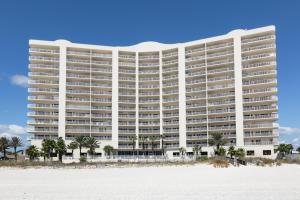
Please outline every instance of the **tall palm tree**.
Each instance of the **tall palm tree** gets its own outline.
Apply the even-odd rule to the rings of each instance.
[[[108,145],[106,145],[106,147],[105,145],[103,149],[105,153],[105,154],[109,156],[109,159],[111,155],[114,151],[114,148],[112,146]]]
[[[85,145],[88,149],[89,148],[88,152],[92,157],[95,153],[95,149],[98,148],[100,147],[98,146],[100,146],[98,141],[93,137],[87,137],[85,141]]]
[[[162,154],[164,157],[165,152],[164,151],[164,140],[166,136],[164,135],[166,134],[160,134],[160,136],[159,136],[161,140],[161,148]]]
[[[202,148],[201,146],[196,144],[196,145],[193,146],[193,152],[196,156],[197,159],[198,156],[200,152],[201,154]]]
[[[132,143],[132,147],[133,155],[134,157],[135,151],[136,142],[137,138],[136,135],[131,136],[129,137]]]
[[[37,147],[34,145],[29,146],[26,150],[26,154],[30,157],[28,158],[32,161],[36,159],[39,155],[39,151]]]
[[[147,136],[139,135],[139,142],[140,140],[142,144],[143,156],[145,152],[144,153],[145,147],[145,141],[147,140]]]
[[[9,139],[5,137],[1,137],[0,139],[0,143],[1,151],[3,152],[3,156],[5,160],[7,158],[6,155],[8,148],[9,150],[10,145],[10,141]]]
[[[47,157],[48,159],[51,158],[52,160],[52,156],[51,156],[54,151],[54,150],[56,146],[56,142],[54,140],[50,139],[44,139],[42,143],[42,148],[41,150],[44,157],[44,162]]]
[[[57,141],[55,146],[55,150],[58,155],[60,163],[61,161],[62,163],[62,157],[66,152],[67,151],[66,148],[65,141],[61,138],[63,137],[59,137]]]
[[[287,150],[287,154],[292,154],[292,152],[294,148],[292,144],[287,144],[286,148]]]
[[[230,146],[228,149],[228,153],[226,154],[230,155],[231,160],[233,157],[234,155],[235,157],[236,151],[234,147],[235,146]]]
[[[210,138],[208,142],[210,146],[216,146],[216,151],[215,151],[217,155],[220,155],[219,151],[221,146],[225,145],[228,142],[223,138],[223,134],[221,133],[214,133],[210,135],[212,136],[211,140]]]
[[[149,137],[151,144],[152,153],[154,156],[154,148],[155,142],[157,138],[157,136],[151,136]]]
[[[182,157],[183,157],[186,151],[187,150],[183,147],[180,147],[179,150],[180,153]]]
[[[17,148],[22,146],[23,145],[22,142],[21,138],[17,137],[12,137],[10,142],[10,146],[13,147],[14,150],[15,160],[17,160]]]
[[[74,141],[72,141],[67,147],[68,150],[69,148],[72,152],[72,159],[73,157],[74,150],[78,148],[78,143],[77,143]]]
[[[240,159],[244,158],[245,156],[245,150],[242,148],[238,148],[235,153],[235,156]]]
[[[83,146],[84,147],[85,146],[86,138],[85,136],[78,136],[74,138],[74,142],[76,142],[79,148],[80,156],[81,156]]]

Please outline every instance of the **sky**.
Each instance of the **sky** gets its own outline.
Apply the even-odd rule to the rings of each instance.
[[[246,1],[238,0],[200,0],[163,0],[121,0],[97,1],[87,0],[83,1],[59,0],[44,1],[36,0],[17,1],[13,0],[0,0],[0,7],[0,122],[0,136],[21,136],[24,140],[27,136],[26,132],[28,53],[28,39],[53,40],[64,39],[79,43],[119,46],[130,45],[146,41],[155,41],[163,43],[174,43],[190,41],[225,34],[234,29],[250,29],[270,25],[276,25],[276,36],[278,73],[280,142],[293,143],[295,147],[300,145],[300,64],[300,1],[294,0],[272,0],[251,0]]]

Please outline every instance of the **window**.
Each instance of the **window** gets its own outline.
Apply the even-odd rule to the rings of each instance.
[[[179,157],[179,152],[173,152],[173,157]]]
[[[263,150],[263,155],[271,155],[271,150]]]
[[[248,150],[247,152],[247,156],[254,156],[255,154],[253,150]]]
[[[187,156],[193,156],[195,154],[192,152],[187,152],[187,154],[186,152]]]
[[[202,156],[207,156],[208,154],[208,152],[204,152],[206,151],[202,152],[201,153]]]

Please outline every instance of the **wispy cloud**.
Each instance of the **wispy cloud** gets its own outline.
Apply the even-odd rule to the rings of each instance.
[[[26,134],[27,134],[26,129],[27,128],[18,125],[12,124],[6,125],[8,124],[0,124],[0,136],[10,137],[17,136],[22,136]]]
[[[11,82],[14,86],[15,85],[19,86],[24,87],[26,88],[28,85],[28,80],[27,76],[21,75],[13,75],[11,78]]]
[[[284,141],[284,143],[289,143],[293,144],[294,147],[300,146],[300,128],[290,127],[284,127],[280,126],[279,128],[280,140],[281,142]]]

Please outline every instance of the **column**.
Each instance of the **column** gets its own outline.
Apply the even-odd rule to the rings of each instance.
[[[178,72],[179,78],[178,76],[179,92],[179,147],[183,147],[186,148],[186,90],[185,81],[186,83],[185,76],[185,49],[183,46],[179,46],[178,49]]]
[[[235,112],[236,118],[236,145],[239,147],[244,145],[243,116],[243,99],[242,78],[242,67],[241,46],[241,37],[240,35],[236,35],[233,39],[234,39],[234,66],[235,86],[235,106],[236,114]]]
[[[118,75],[118,49],[116,48],[114,48],[112,52],[112,144],[115,149],[118,149],[118,116],[119,112],[118,107],[119,109],[118,103],[118,99],[119,93],[118,95],[119,90],[118,83],[119,79]]]
[[[60,44],[59,71],[59,116],[58,133],[58,137],[63,137],[61,138],[65,139],[65,126],[66,100],[66,47],[64,44]]]

